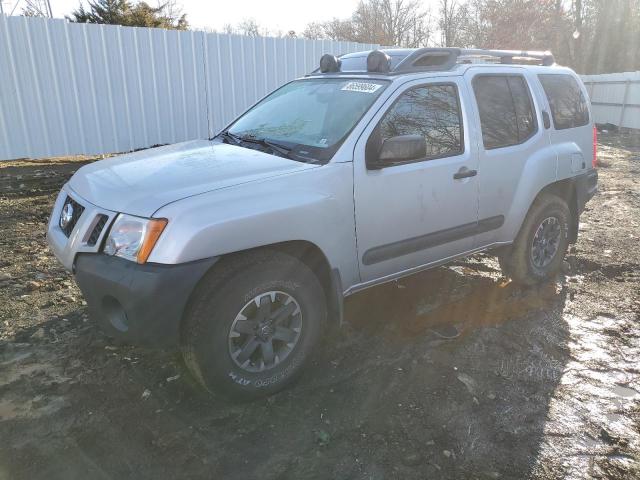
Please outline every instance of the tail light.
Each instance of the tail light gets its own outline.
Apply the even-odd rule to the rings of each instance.
[[[597,155],[597,129],[595,125],[594,124],[593,131],[593,151],[592,164],[592,168],[597,168],[598,164]]]

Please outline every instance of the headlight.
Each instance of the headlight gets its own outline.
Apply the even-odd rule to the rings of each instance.
[[[111,228],[104,247],[104,253],[121,257],[142,264],[146,262],[160,235],[168,223],[166,219],[149,219],[123,214],[119,214]]]

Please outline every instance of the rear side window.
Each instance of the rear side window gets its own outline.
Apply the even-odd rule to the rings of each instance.
[[[582,91],[574,77],[566,74],[540,74],[538,76],[541,82],[549,102],[554,123],[555,129],[559,130],[583,126],[589,124],[589,114],[587,102]]]
[[[384,116],[379,126],[380,143],[388,138],[404,135],[420,135],[425,137],[427,148],[427,158],[436,158],[455,155],[463,153],[463,141],[462,124],[457,89],[455,85],[449,84],[432,84],[412,88],[403,93]]]
[[[537,132],[537,122],[534,108],[528,86],[523,77],[518,75],[481,75],[474,79],[473,86],[480,117],[483,142],[485,149],[492,149],[516,145],[524,142]]]

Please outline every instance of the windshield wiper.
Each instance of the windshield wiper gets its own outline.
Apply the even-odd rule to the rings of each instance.
[[[317,163],[317,160],[307,157],[301,156],[293,152],[293,147],[289,147],[283,144],[264,138],[258,138],[252,135],[239,135],[233,134],[228,131],[223,131],[218,136],[230,143],[240,146],[244,143],[259,145],[268,149],[282,157],[298,161],[302,161],[306,163]]]
[[[224,140],[231,141],[231,143],[236,144],[234,145],[239,145],[242,141],[240,137],[231,133],[230,132],[225,130],[218,135],[220,137]]]
[[[279,143],[268,140],[265,138],[257,138],[250,136],[237,137],[242,141],[256,144],[261,145],[274,151],[287,158],[291,158],[293,149]]]
[[[230,140],[235,144],[240,145],[243,143],[249,143],[259,145],[269,149],[273,152],[278,154],[286,158],[292,158],[293,154],[291,153],[293,149],[282,144],[268,140],[265,138],[257,138],[252,135],[244,135],[244,136],[233,134],[228,131],[224,131],[219,135],[225,139]]]

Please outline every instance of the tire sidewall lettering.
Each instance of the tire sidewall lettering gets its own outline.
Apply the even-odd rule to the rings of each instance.
[[[287,280],[275,280],[268,282],[264,283],[252,289],[244,295],[244,302],[246,303],[257,296],[261,294],[262,292],[272,290],[277,288],[280,289],[288,289],[292,293],[296,291],[300,286],[295,282]]]
[[[264,388],[269,387],[278,383],[285,379],[290,374],[295,370],[298,363],[295,358],[289,362],[285,368],[271,376],[266,378],[249,379],[234,371],[229,371],[227,375],[233,382],[244,387],[252,386],[258,388]]]

